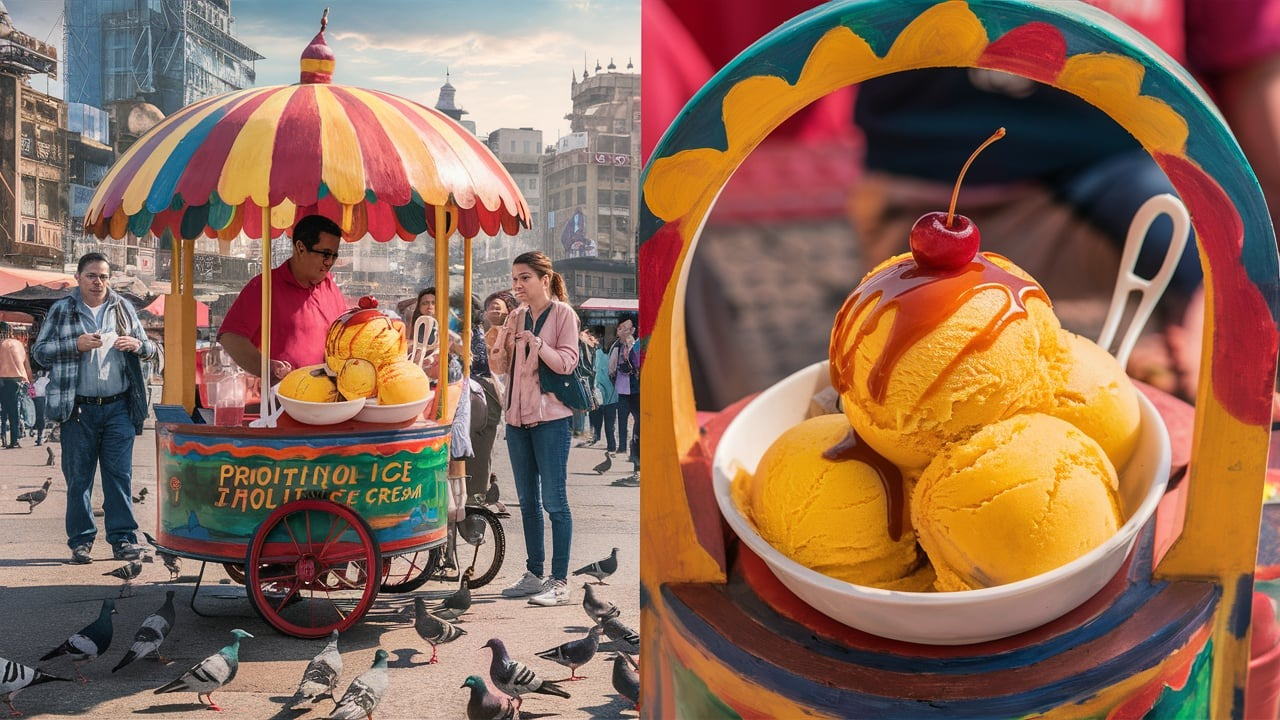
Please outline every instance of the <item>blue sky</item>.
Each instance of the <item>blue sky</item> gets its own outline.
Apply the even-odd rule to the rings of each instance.
[[[338,58],[334,82],[388,91],[427,105],[434,105],[448,69],[458,102],[481,135],[499,127],[532,127],[543,131],[546,144],[568,132],[571,72],[581,77],[584,57],[593,73],[597,61],[604,66],[612,59],[622,71],[630,59],[640,71],[640,0],[472,0],[468,2],[429,0],[329,0],[330,22],[325,37]],[[237,38],[267,57],[256,64],[259,85],[293,84],[298,78],[298,56],[319,27],[319,17],[327,3],[272,0],[230,0]],[[17,29],[60,46],[62,0],[3,0]],[[34,85],[44,90],[43,78]],[[49,90],[61,94],[56,83]]]

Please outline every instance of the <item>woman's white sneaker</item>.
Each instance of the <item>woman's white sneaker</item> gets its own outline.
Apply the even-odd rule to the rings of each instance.
[[[572,604],[571,595],[565,580],[551,578],[547,581],[545,590],[540,594],[536,595],[528,600],[529,604],[541,606],[555,606]]]

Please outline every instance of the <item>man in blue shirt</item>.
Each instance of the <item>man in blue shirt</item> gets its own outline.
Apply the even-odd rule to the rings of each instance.
[[[132,306],[109,287],[110,267],[105,255],[90,252],[79,259],[77,274],[78,289],[52,306],[31,353],[37,363],[51,370],[46,392],[48,416],[61,423],[62,467],[68,490],[65,526],[74,564],[91,563],[91,550],[98,530],[93,519],[91,501],[95,469],[101,468],[105,530],[116,560],[134,560],[141,554],[136,535],[138,526],[132,511],[131,480],[134,437],[141,433],[147,413],[146,388],[140,361],[157,357],[157,345],[148,339]]]

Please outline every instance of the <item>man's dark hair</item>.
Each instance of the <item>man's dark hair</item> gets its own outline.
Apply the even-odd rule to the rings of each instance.
[[[318,241],[321,233],[327,233],[342,238],[342,228],[329,218],[319,215],[309,215],[298,221],[294,228],[292,239],[301,242],[306,249],[310,250],[314,248]]]
[[[96,262],[106,262],[110,268],[109,259],[103,254],[99,252],[89,252],[80,257],[77,267],[77,274],[83,272],[86,265]]]

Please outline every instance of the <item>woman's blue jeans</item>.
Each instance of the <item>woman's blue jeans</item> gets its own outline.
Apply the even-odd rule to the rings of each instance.
[[[571,418],[567,417],[529,427],[507,426],[506,437],[517,496],[519,500],[527,558],[526,569],[539,577],[543,577],[545,561],[543,507],[550,517],[552,540],[551,576],[567,581],[572,531],[572,519],[566,491],[567,464],[571,440]]]

